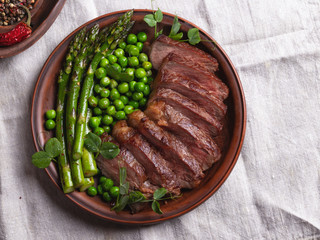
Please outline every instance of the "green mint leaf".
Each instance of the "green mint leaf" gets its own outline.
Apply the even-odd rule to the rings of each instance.
[[[49,166],[51,162],[52,158],[47,152],[43,151],[41,151],[34,153],[32,156],[32,161],[33,165],[39,168],[45,168]]]
[[[117,202],[117,204],[111,209],[114,210],[117,212],[118,212],[124,209],[128,203],[129,201],[129,196],[127,195],[122,195],[120,198],[119,202]]]
[[[120,151],[119,147],[115,144],[110,142],[103,142],[100,149],[100,153],[104,158],[108,159],[112,159],[116,157],[120,152]]]
[[[158,10],[154,13],[154,17],[155,21],[159,23],[163,20],[163,16],[162,12],[158,7]]]
[[[51,158],[55,158],[55,157],[59,156],[63,149],[61,144],[59,140],[56,138],[50,138],[45,145],[45,150],[49,155]]]
[[[193,28],[189,30],[188,33],[188,40],[191,45],[194,45],[200,42],[201,40],[199,33],[199,29],[195,28]]]
[[[166,195],[167,191],[165,188],[160,188],[158,189],[154,192],[153,197],[155,200],[159,200],[164,196]]]
[[[101,141],[100,137],[93,133],[89,132],[85,137],[84,141],[84,145],[87,149],[88,151],[93,152],[98,152],[101,145]]]
[[[129,204],[140,202],[147,199],[146,198],[140,191],[132,191],[131,193],[130,191],[129,198]]]
[[[154,27],[155,27],[156,23],[156,21],[153,14],[147,14],[146,16],[145,14],[144,21],[149,25],[147,26]]]
[[[173,24],[171,28],[171,30],[169,36],[171,39],[172,37],[172,36],[176,35],[180,29],[181,25],[178,20],[177,16],[175,16],[174,19]]]
[[[152,203],[152,210],[157,213],[160,214],[162,214],[162,212],[160,208],[160,205],[158,201],[154,200]]]
[[[119,191],[121,195],[123,195],[128,194],[129,188],[129,182],[126,182],[126,183],[119,186]]]
[[[170,37],[169,35],[169,37],[174,40],[179,40],[183,37],[183,33],[181,32],[177,34]]]
[[[120,185],[123,185],[125,182],[127,174],[126,173],[126,168],[124,167],[120,167],[119,172],[119,179]]]

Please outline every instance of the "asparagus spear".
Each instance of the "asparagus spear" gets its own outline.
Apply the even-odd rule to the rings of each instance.
[[[64,193],[69,193],[75,190],[74,189],[71,173],[70,166],[67,158],[66,151],[66,147],[64,135],[64,121],[63,119],[65,110],[64,106],[67,87],[69,81],[70,73],[72,68],[74,56],[73,54],[78,45],[82,43],[85,33],[85,29],[84,29],[76,35],[71,43],[70,43],[68,52],[66,56],[64,70],[61,68],[58,80],[58,95],[56,111],[57,114],[56,119],[56,136],[62,145],[63,149],[62,153],[58,156],[58,164],[60,179],[62,187]]]
[[[86,123],[86,117],[88,105],[88,98],[93,85],[94,73],[99,63],[103,56],[105,56],[116,47],[118,42],[126,36],[129,32],[133,25],[130,21],[134,10],[130,10],[118,19],[117,23],[110,30],[107,38],[104,44],[96,49],[96,53],[89,67],[83,84],[79,101],[78,116],[76,127],[75,134],[73,149],[73,159],[75,160],[81,158],[83,151],[84,137],[85,135],[84,126]],[[114,48],[109,49],[111,45]]]
[[[78,55],[75,59],[75,64],[73,69],[72,76],[69,86],[69,92],[66,105],[66,130],[67,150],[70,161],[72,177],[75,189],[79,187],[83,184],[84,180],[83,172],[82,170],[81,159],[74,161],[72,158],[72,149],[74,138],[74,132],[76,120],[76,112],[78,99],[80,88],[80,84],[84,70],[85,63],[89,48],[94,43],[95,39],[98,34],[98,28],[95,26],[89,30],[82,44],[81,49]]]

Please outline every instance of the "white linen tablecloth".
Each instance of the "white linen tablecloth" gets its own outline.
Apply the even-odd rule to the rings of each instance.
[[[98,16],[117,10],[136,8],[151,8],[151,2],[147,0],[124,1],[96,0],[68,0],[58,18],[44,36],[30,48],[17,56],[0,60],[0,81],[1,85],[0,104],[0,239],[194,239],[320,239],[320,35],[320,0],[270,0],[266,1],[250,0],[159,0],[154,3],[154,7],[178,15],[191,21],[212,35],[228,54],[238,71],[245,93],[248,113],[247,129],[243,148],[238,161],[230,176],[218,192],[198,208],[180,217],[157,225],[136,227],[121,226],[104,221],[82,210],[66,198],[61,193],[52,183],[44,171],[36,168],[31,163],[31,156],[35,151],[31,135],[30,120],[31,100],[37,77],[48,56],[60,42],[73,30],[84,23]]]

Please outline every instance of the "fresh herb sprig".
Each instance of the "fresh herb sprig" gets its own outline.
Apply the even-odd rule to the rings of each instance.
[[[188,39],[184,40],[181,40],[183,36],[183,32],[179,32],[181,25],[179,22],[177,15],[176,17],[175,15],[174,19],[169,36],[171,38],[175,40],[184,41],[188,41],[191,45],[195,45],[199,43],[201,40],[199,32],[199,29],[195,28],[193,28],[189,29],[187,35]],[[158,7],[158,10],[152,14],[149,14],[145,15],[144,20],[150,27],[155,27],[155,38],[157,38],[163,32],[163,28],[161,31],[157,32],[157,23],[161,22],[163,18],[163,14],[161,10]]]
[[[45,145],[44,151],[40,151],[33,154],[32,157],[32,161],[33,165],[39,168],[45,168],[49,166],[51,162],[51,161],[55,161],[55,158],[59,156],[62,152],[62,146],[58,139],[56,138],[50,138]]]
[[[119,147],[115,144],[110,142],[102,142],[99,136],[91,132],[89,132],[85,137],[84,144],[88,151],[89,150],[91,152],[96,153],[96,158],[100,153],[104,158],[108,159],[112,159],[118,155],[120,151]]]
[[[159,214],[163,213],[161,210],[159,201],[171,199],[174,199],[179,197],[182,195],[176,196],[172,196],[171,194],[168,198],[164,196],[169,192],[164,188],[160,188],[155,191],[152,199],[146,199],[146,197],[139,191],[129,191],[129,182],[126,181],[126,175],[127,177],[126,168],[124,167],[120,167],[119,172],[119,195],[117,198],[115,206],[111,209],[116,211],[117,212],[122,211],[126,206],[130,206],[132,204],[142,202],[152,202],[151,206],[153,211]]]
[[[161,10],[158,8],[159,9],[151,14],[149,14],[145,15],[144,20],[150,27],[154,27],[155,29],[155,38],[156,38],[161,34],[163,33],[163,29],[161,29],[158,33],[157,30],[157,23],[161,23],[163,19],[163,15]]]

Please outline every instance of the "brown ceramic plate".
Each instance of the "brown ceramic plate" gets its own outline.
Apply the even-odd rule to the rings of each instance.
[[[0,58],[5,58],[13,56],[18,54],[27,49],[31,46],[42,37],[53,23],[62,9],[66,0],[49,0],[51,1],[37,0],[40,2],[35,4],[35,8],[32,12],[32,17],[31,24],[33,31],[31,36],[23,41],[17,44],[11,46],[5,47],[0,47]],[[0,32],[5,30],[4,29],[0,29]]]
[[[226,127],[223,140],[224,146],[224,151],[222,159],[209,170],[201,185],[195,189],[183,192],[183,196],[179,199],[170,201],[161,207],[163,214],[159,215],[153,212],[150,208],[133,215],[126,211],[118,213],[111,211],[109,206],[105,203],[97,196],[92,198],[86,195],[86,193],[75,192],[65,195],[80,207],[90,212],[107,220],[119,223],[130,224],[150,224],[159,222],[179,216],[188,212],[198,206],[215,193],[227,178],[234,166],[239,155],[245,133],[246,121],[246,109],[244,96],[240,81],[235,69],[227,55],[218,44],[214,45],[211,41],[216,41],[200,28],[201,38],[208,41],[204,41],[198,44],[198,47],[213,55],[220,63],[219,77],[227,84],[230,90],[230,95],[226,101],[228,107]],[[44,130],[44,124],[45,120],[44,116],[46,111],[55,107],[57,88],[57,76],[62,64],[69,43],[73,37],[79,30],[85,26],[90,27],[97,23],[102,27],[110,24],[116,20],[125,11],[119,11],[99,17],[85,24],[77,29],[61,42],[48,58],[40,74],[35,87],[32,104],[31,123],[33,137],[36,148],[39,151],[44,144],[52,135]],[[133,18],[136,22],[132,31],[136,33],[140,31],[145,31],[151,40],[154,35],[153,29],[147,26],[143,21],[143,17],[151,11],[146,10],[135,10]],[[175,15],[164,13],[164,18],[158,29],[164,29],[164,33],[168,34]],[[53,183],[61,189],[59,181],[56,164],[52,163],[46,170]],[[184,19],[180,18],[181,28],[184,31],[196,26]]]

